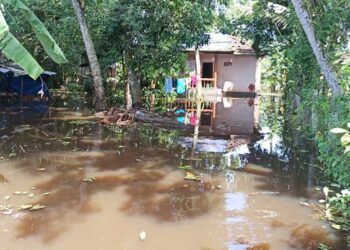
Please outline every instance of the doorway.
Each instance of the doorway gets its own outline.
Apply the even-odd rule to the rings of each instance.
[[[213,78],[213,63],[203,63],[202,68],[202,76],[200,77],[205,78]]]

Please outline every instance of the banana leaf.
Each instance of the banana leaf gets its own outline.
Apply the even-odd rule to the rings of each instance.
[[[3,1],[16,9],[16,10],[20,10],[26,19],[30,24],[43,48],[52,60],[57,63],[60,64],[66,63],[67,61],[63,52],[57,44],[44,25],[39,19],[22,1],[18,0],[5,0]]]
[[[1,10],[0,11],[0,48],[5,56],[13,61],[23,68],[28,75],[34,79],[37,79],[44,71],[43,69],[26,49],[22,45],[10,32],[8,26]]]

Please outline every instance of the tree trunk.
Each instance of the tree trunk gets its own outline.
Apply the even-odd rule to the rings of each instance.
[[[325,57],[321,49],[320,44],[315,35],[315,32],[310,19],[309,15],[303,7],[302,0],[291,0],[299,20],[302,26],[314,53],[315,56],[329,86],[332,90],[335,95],[340,95],[344,93],[340,86],[336,78],[335,74],[332,70]]]
[[[105,96],[102,79],[100,67],[97,58],[93,43],[88,29],[86,19],[85,21],[84,11],[81,6],[81,2],[78,0],[72,0],[72,4],[79,23],[84,43],[90,66],[92,77],[94,84],[93,84],[95,92],[96,98],[95,103],[95,107],[96,111],[100,111],[105,109]]]
[[[132,107],[132,98],[130,92],[130,83],[128,78],[125,82],[125,89],[124,96],[125,106],[127,110],[130,110]]]
[[[202,84],[201,77],[201,67],[200,54],[198,46],[196,46],[195,52],[196,76],[197,79],[196,90],[195,98],[199,100],[202,100],[203,98]]]
[[[132,101],[132,105],[137,105],[141,103],[141,95],[140,80],[134,69],[133,70],[132,66],[128,66],[128,80],[130,88],[130,92]]]

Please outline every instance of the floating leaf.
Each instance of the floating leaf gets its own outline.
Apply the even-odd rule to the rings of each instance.
[[[183,178],[186,180],[188,180],[201,181],[201,178],[198,176],[197,176],[190,172],[186,172],[186,176]]]
[[[321,200],[320,198],[319,203],[326,203],[326,200],[322,199]]]
[[[95,181],[95,177],[86,176],[88,177],[84,177],[83,180],[84,182],[93,183],[91,182]]]
[[[330,132],[336,134],[341,134],[349,132],[348,131],[344,129],[340,128],[332,128],[334,129],[330,130]]]
[[[309,203],[305,202],[302,202],[302,201],[298,203],[304,206],[310,207],[311,205]]]
[[[30,211],[35,211],[46,208],[46,206],[38,204],[33,205],[30,209]]]
[[[192,170],[192,166],[188,165],[183,165],[185,166],[179,166],[178,168],[182,170]]]
[[[46,171],[46,168],[36,168],[37,171]]]
[[[41,194],[44,196],[50,195],[50,192],[46,192],[46,193]]]
[[[28,205],[21,205],[17,207],[19,210],[27,210],[32,208],[34,206],[32,205],[26,204]]]
[[[8,195],[8,196],[3,197],[5,198],[3,199],[8,200],[12,197]]]

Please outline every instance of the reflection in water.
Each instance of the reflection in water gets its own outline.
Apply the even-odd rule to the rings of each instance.
[[[190,119],[193,117],[200,117],[200,127],[201,135],[206,136],[212,135],[217,136],[244,135],[252,135],[257,131],[259,116],[259,110],[258,106],[259,98],[252,99],[250,98],[232,98],[224,97],[219,99],[214,102],[212,101],[203,101],[198,104],[194,101],[183,100],[179,100],[177,104],[178,110],[183,112],[184,119],[178,120],[193,125],[197,124]],[[198,109],[199,105],[202,109]]]
[[[5,158],[0,161],[0,242],[3,249],[22,250],[46,249],[50,250],[93,249],[103,250],[114,249],[235,249],[316,249],[318,243],[325,243],[336,249],[346,249],[332,229],[315,218],[312,210],[299,204],[299,199],[307,194],[305,190],[312,189],[315,182],[313,170],[307,171],[299,169],[300,162],[288,155],[282,140],[269,151],[265,151],[260,140],[252,137],[256,123],[253,118],[256,107],[246,99],[232,99],[216,104],[216,112],[212,111],[211,136],[206,136],[205,120],[198,128],[198,140],[196,151],[191,150],[193,140],[172,131],[137,126],[124,129],[102,127],[92,122],[79,124],[61,120],[51,121],[29,126],[33,129],[7,134],[13,139],[1,141],[0,156]],[[236,171],[222,169],[222,159],[227,154],[245,161],[245,167]],[[47,207],[37,212],[21,211],[16,207],[24,204],[41,204]],[[188,166],[202,181],[183,180],[186,172],[178,166]],[[234,117],[226,115],[221,117],[220,105],[224,109],[232,104],[231,110],[238,106]],[[146,240],[140,241],[138,236],[144,230],[147,234]],[[83,181],[84,177],[95,177],[91,183]],[[20,195],[13,195],[15,191],[28,192]],[[201,104],[203,115],[207,106]],[[13,205],[9,210],[1,205]],[[8,156],[15,149],[16,156]],[[273,138],[268,134],[261,139]]]

